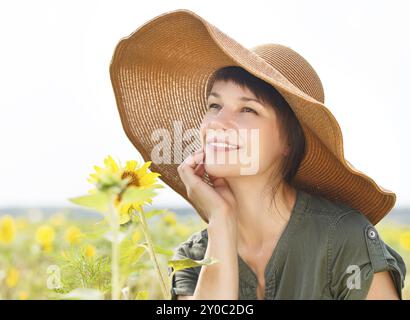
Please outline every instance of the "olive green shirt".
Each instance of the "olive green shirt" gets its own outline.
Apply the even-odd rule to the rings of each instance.
[[[297,190],[296,201],[288,222],[265,269],[265,300],[284,299],[366,299],[374,273],[388,270],[392,276],[394,283],[401,300],[406,271],[406,267],[401,256],[381,239],[375,228],[361,212],[338,201],[331,201],[320,196]],[[208,235],[206,228],[193,234],[185,241],[176,247],[172,259],[190,258],[196,260],[203,260],[207,246]],[[177,295],[193,295],[202,266],[177,271],[172,278],[171,299],[175,300]],[[239,300],[256,300],[257,276],[238,254],[239,282]],[[168,275],[171,275],[172,267],[168,267]]]

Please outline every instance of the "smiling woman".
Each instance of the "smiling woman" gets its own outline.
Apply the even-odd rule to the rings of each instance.
[[[204,131],[209,130],[212,135],[213,130],[223,129],[220,122],[222,110],[224,105],[228,111],[223,111],[224,115],[230,112],[230,109],[238,108],[236,126],[231,132],[241,131],[235,129],[249,129],[241,132],[250,133],[251,129],[267,128],[267,130],[258,130],[259,138],[258,155],[253,157],[259,161],[258,166],[262,172],[266,170],[266,164],[261,164],[259,160],[265,158],[260,152],[270,153],[270,161],[277,157],[278,164],[271,181],[280,181],[289,184],[295,175],[305,152],[305,137],[300,124],[295,114],[281,94],[273,86],[254,76],[239,66],[228,66],[218,70],[212,76],[207,88],[207,102],[208,110],[203,119],[201,127],[202,136],[206,135]],[[274,201],[278,187],[277,183],[272,183],[272,198]],[[206,171],[212,175],[219,176],[215,169],[208,166]],[[237,140],[250,141],[252,140],[248,134],[241,138],[240,133]],[[244,153],[252,153],[252,146],[242,148]],[[282,153],[284,157],[278,157],[274,153]],[[249,113],[247,116],[238,112]],[[248,96],[241,96],[242,92]],[[239,102],[235,101],[236,95]],[[221,170],[227,170],[223,166]],[[218,120],[215,119],[218,113]]]
[[[339,201],[330,201],[319,195],[314,195],[294,188],[292,182],[304,155],[305,139],[302,128],[291,108],[276,90],[240,67],[230,66],[217,70],[212,81],[207,102],[208,107],[201,124],[201,141],[206,144],[204,151],[204,164],[192,160],[191,165],[195,166],[195,174],[200,176],[206,171],[215,183],[221,176],[227,184],[217,183],[218,197],[226,200],[234,212],[236,230],[233,234],[225,230],[221,213],[215,210],[209,216],[211,226],[192,236],[177,248],[173,260],[187,258],[199,260],[212,256],[221,260],[226,264],[199,267],[178,271],[173,278],[172,298],[189,299],[207,297],[216,299],[216,295],[209,294],[210,284],[215,283],[214,290],[226,290],[227,297],[230,288],[237,292],[239,299],[390,299],[400,298],[406,270],[402,257],[380,239],[372,225],[360,212]],[[249,177],[241,176],[237,167],[242,164],[222,163],[216,165],[208,160],[214,154],[228,151],[251,153],[253,158],[258,158],[259,166],[257,173]],[[252,142],[245,136],[230,134],[243,130],[257,129],[259,133],[257,154],[253,154]],[[218,278],[218,273],[237,262],[237,271],[239,279],[238,288],[223,275]],[[272,186],[271,192],[266,193],[282,205],[272,210],[262,195],[266,186]],[[237,256],[230,256],[228,252],[232,239],[237,234]],[[212,148],[214,140],[229,145],[240,145],[242,148]],[[189,174],[180,169],[181,179],[190,185]],[[253,108],[251,113],[244,108]],[[201,207],[210,207],[204,202]],[[279,172],[275,178],[272,172]],[[196,197],[206,198],[203,194]],[[277,164],[276,170],[271,169]],[[279,195],[274,194],[279,189]]]
[[[400,298],[407,269],[400,255],[381,240],[374,227],[395,206],[396,194],[380,186],[370,177],[354,168],[344,157],[341,127],[325,103],[322,82],[313,67],[299,53],[284,45],[268,43],[248,49],[193,12],[183,9],[165,13],[151,20],[117,45],[110,69],[115,94],[123,125],[127,135],[146,160],[155,146],[148,138],[156,128],[171,129],[175,121],[183,121],[186,128],[198,128],[200,140],[195,143],[197,151],[187,156],[182,163],[167,164],[153,163],[153,170],[161,174],[161,179],[188,201],[208,226],[176,247],[173,260],[187,258],[198,260],[212,256],[218,263],[179,270],[172,274],[172,298],[188,299],[357,299],[374,298],[393,299]],[[226,161],[226,156],[238,159],[250,159],[252,170],[244,172],[245,163]],[[220,156],[224,161],[212,161]]]

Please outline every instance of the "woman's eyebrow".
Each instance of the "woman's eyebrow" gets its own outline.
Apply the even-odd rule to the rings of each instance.
[[[265,105],[260,101],[256,99],[247,97],[242,97],[238,100],[245,101],[254,101],[262,105],[263,106]],[[218,98],[221,98],[220,94],[219,94],[216,92],[212,92],[208,95],[211,96],[211,95],[216,97]]]

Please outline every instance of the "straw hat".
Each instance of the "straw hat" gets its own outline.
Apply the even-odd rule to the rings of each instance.
[[[167,129],[171,134],[181,134],[183,130],[200,127],[201,121],[206,110],[206,92],[211,76],[217,69],[227,66],[239,66],[275,87],[288,103],[298,118],[306,138],[306,152],[294,179],[293,186],[312,194],[317,194],[333,201],[340,201],[360,211],[375,225],[394,207],[396,196],[392,191],[383,188],[365,174],[356,169],[344,157],[342,133],[337,121],[324,103],[324,93],[320,79],[310,64],[300,55],[288,47],[276,44],[266,44],[247,49],[200,16],[189,10],[181,9],[168,12],[151,19],[127,37],[121,39],[115,49],[110,66],[110,75],[122,124],[127,136],[141,154],[145,161],[151,160],[151,153],[158,142],[152,139],[152,132],[159,128]],[[152,170],[161,174],[161,179],[195,207],[187,196],[186,189],[177,172],[177,168],[181,160],[158,164],[154,161],[151,166]],[[182,141],[182,149],[193,142]],[[196,148],[201,146],[199,138],[194,141]],[[211,185],[209,178],[205,173],[204,181]],[[175,121],[181,121],[183,128],[175,125]]]

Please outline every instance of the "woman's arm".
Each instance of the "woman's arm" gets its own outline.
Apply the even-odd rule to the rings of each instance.
[[[238,300],[239,282],[237,242],[237,227],[236,210],[237,206],[236,201],[230,188],[224,178],[214,177],[208,174],[213,186],[208,185],[202,179],[205,173],[205,156],[204,147],[202,147],[184,160],[178,168],[178,172],[187,190],[187,195],[197,210],[208,222],[208,242],[205,257],[212,257],[220,261],[215,264],[202,266],[195,289],[194,295],[186,297],[184,299],[193,299],[216,300],[222,299],[233,300]],[[178,295],[176,299],[181,299]]]
[[[372,281],[370,287],[366,300],[400,300],[398,295],[391,276],[388,271],[383,271],[375,273]]]
[[[208,226],[208,242],[205,257],[211,257],[216,258],[220,262],[210,265],[205,265],[201,267],[201,271],[197,283],[195,291],[193,296],[177,296],[178,300],[186,299],[199,300],[219,300],[223,299],[230,300],[238,300],[239,280],[237,250],[237,231],[235,221],[223,214],[216,214],[217,218],[212,219]]]

